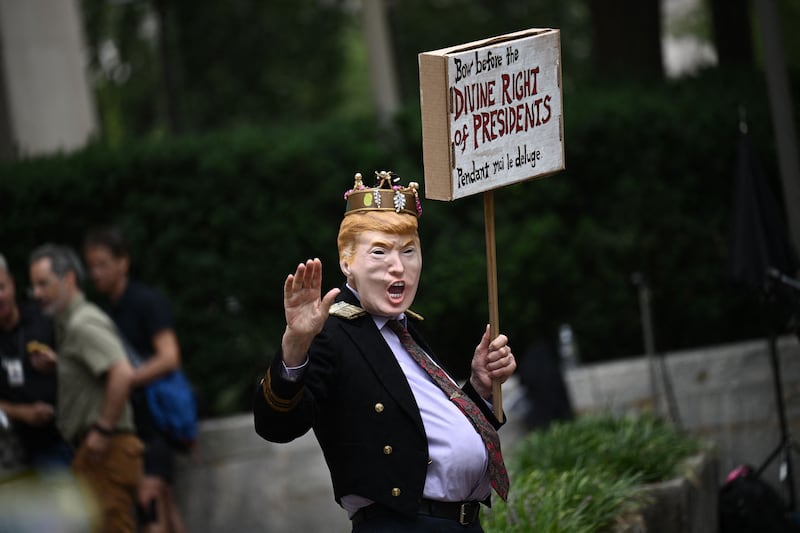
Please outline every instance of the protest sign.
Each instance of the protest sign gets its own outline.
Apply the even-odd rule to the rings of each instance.
[[[449,201],[483,192],[490,327],[492,337],[499,333],[499,323],[493,190],[525,180],[547,176],[564,169],[564,147],[559,30],[545,28],[527,30],[419,54],[420,93],[422,121],[425,198]],[[495,415],[502,421],[502,393],[500,383],[493,383],[493,403]]]
[[[425,196],[430,199],[453,200],[533,178],[542,177],[564,169],[564,150],[560,50],[560,32],[556,29],[531,29],[419,54],[420,87],[425,178]]]

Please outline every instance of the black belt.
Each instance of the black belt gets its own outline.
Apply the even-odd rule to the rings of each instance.
[[[475,501],[463,502],[445,502],[426,499],[421,499],[417,514],[422,515],[453,520],[464,526],[468,526],[478,521],[480,508],[480,502]],[[379,504],[372,504],[358,510],[351,518],[354,527],[373,518],[388,516],[398,516],[399,513]]]

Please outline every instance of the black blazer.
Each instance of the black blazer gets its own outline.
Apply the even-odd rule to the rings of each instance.
[[[309,350],[309,362],[300,382],[290,382],[281,377],[282,354],[278,353],[256,393],[253,407],[256,432],[267,441],[289,442],[313,428],[330,471],[336,501],[349,494],[358,494],[408,515],[416,514],[422,494],[429,460],[427,438],[414,396],[402,370],[368,313],[351,319],[330,316]],[[462,389],[482,410],[489,421],[498,429],[501,424],[468,382]],[[337,300],[358,305],[358,299],[344,286]],[[408,327],[413,337],[430,355],[434,354],[414,329],[410,318]]]

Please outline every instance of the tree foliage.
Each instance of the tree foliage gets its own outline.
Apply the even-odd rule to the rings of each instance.
[[[199,131],[242,124],[253,124],[315,119],[342,105],[346,26],[350,20],[340,1],[303,0],[204,2],[181,0],[133,0],[125,2],[110,2],[106,0],[83,0],[84,21],[106,139],[112,141],[160,132]]]
[[[185,0],[82,0],[85,28],[105,140],[112,142],[140,136],[234,126],[315,119],[333,114],[369,110],[364,41],[358,2],[331,0],[192,2]],[[614,5],[590,0],[537,0],[532,2],[449,0],[431,2],[419,0],[387,1],[394,58],[405,106],[418,107],[418,53],[532,27],[560,28],[563,84],[565,92],[606,79],[657,79],[661,75],[659,3],[618,0]],[[710,0],[712,18],[705,2],[684,17],[695,22],[682,25],[681,36],[691,33],[702,41],[716,43],[722,65],[753,66],[747,56],[754,29],[753,15],[741,6],[732,14]],[[795,67],[799,59],[792,25],[800,13],[792,0],[780,0],[787,62]]]
[[[417,57],[419,53],[529,28],[561,28],[563,73],[565,86],[573,86],[589,74],[591,43],[587,4],[583,1],[562,2],[555,0],[542,0],[535,2],[518,2],[511,0],[488,1],[452,0],[429,2],[422,0],[406,0],[395,3],[391,13],[392,28],[397,67],[405,99],[414,103],[418,102],[419,88]]]
[[[176,47],[180,65],[182,113],[185,121],[191,129],[205,129],[241,123],[264,123],[315,119],[340,104],[343,55],[342,31],[346,15],[339,1],[287,0],[260,2],[245,0],[200,3],[189,0],[170,0],[169,22],[176,27]]]

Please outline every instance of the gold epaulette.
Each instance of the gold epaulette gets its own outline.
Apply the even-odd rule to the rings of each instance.
[[[414,319],[418,321],[424,321],[424,317],[417,313],[409,309],[405,311],[405,314]]]
[[[331,305],[329,312],[330,315],[350,320],[366,315],[367,311],[360,307],[343,301],[339,301]]]
[[[339,301],[331,305],[329,312],[330,315],[351,320],[366,315],[367,311],[361,307],[341,301]],[[423,321],[424,317],[409,309],[405,311],[405,314],[418,321]]]

